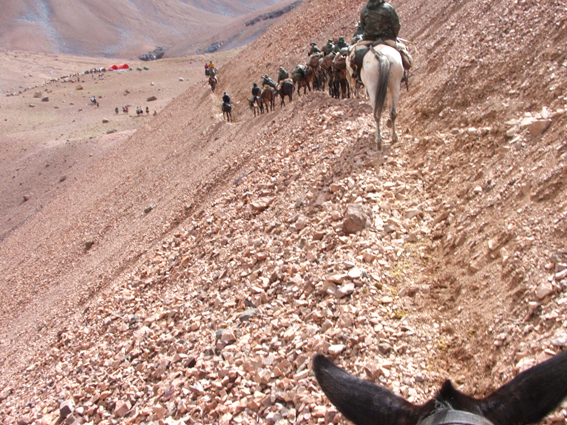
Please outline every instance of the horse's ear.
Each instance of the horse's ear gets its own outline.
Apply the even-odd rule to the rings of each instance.
[[[483,400],[476,401],[482,414],[496,425],[525,425],[539,422],[557,407],[567,395],[567,350],[552,358],[521,373],[511,381]]]
[[[420,406],[416,406],[395,395],[385,388],[355,377],[335,365],[323,355],[318,354],[313,357],[313,368],[316,378],[324,393],[343,415],[357,425],[385,425],[389,424],[404,425],[416,425],[426,408]]]

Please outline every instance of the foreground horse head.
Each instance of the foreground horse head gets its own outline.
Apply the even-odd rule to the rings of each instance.
[[[435,397],[422,405],[415,405],[395,395],[385,388],[355,377],[335,365],[323,355],[318,354],[313,359],[313,369],[318,382],[329,399],[343,415],[357,425],[426,425],[459,424],[482,425],[525,425],[539,422],[557,407],[567,395],[567,350],[548,360],[521,373],[512,380],[484,399],[475,399],[460,392],[454,388],[450,381],[446,381]]]
[[[403,67],[401,55],[395,48],[382,44],[370,48],[364,57],[360,75],[363,83],[366,88],[377,126],[376,143],[378,149],[382,150],[382,138],[380,128],[380,122],[381,116],[385,103],[388,90],[390,91],[391,103],[390,120],[388,124],[392,126],[392,142],[394,143],[398,141],[395,125],[395,121],[397,117],[397,105],[399,100],[401,81],[403,77]],[[347,59],[347,74],[352,75],[353,70],[349,61]]]

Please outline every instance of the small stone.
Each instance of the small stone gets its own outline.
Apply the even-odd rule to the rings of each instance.
[[[388,296],[384,296],[386,297],[381,298],[381,300],[380,300],[382,304],[391,304],[393,302],[393,298]]]
[[[83,86],[79,84],[79,85],[76,86],[76,90],[81,91],[79,90],[83,90]]]
[[[61,404],[59,409],[60,415],[60,417],[64,419],[72,413],[73,413],[75,408],[75,404],[73,400],[68,400],[62,403]]]
[[[336,345],[332,345],[330,346],[328,351],[330,356],[336,356],[340,354],[344,351],[345,347],[344,345],[340,344]]]
[[[231,329],[227,329],[222,335],[220,339],[220,340],[223,344],[228,345],[235,343],[237,339],[234,333]]]
[[[388,355],[391,351],[392,350],[392,346],[389,344],[384,342],[379,344],[378,345],[379,351],[384,355]]]
[[[556,335],[551,341],[552,345],[559,347],[563,347],[567,346],[567,334],[558,334],[560,335]]]
[[[179,78],[179,81],[182,82],[184,81],[184,78]]]
[[[555,280],[558,281],[565,279],[567,276],[567,269],[564,269],[555,274]],[[559,271],[559,266],[558,269]]]
[[[147,98],[147,102],[149,102],[156,101],[157,99],[157,97],[156,96],[152,96]]]
[[[372,222],[373,214],[371,209],[365,206],[358,204],[350,204],[347,208],[345,214],[345,218],[343,222],[343,230],[346,235],[358,232],[364,229],[369,226]]]
[[[160,420],[164,418],[167,411],[166,408],[160,405],[156,405],[153,409],[153,414],[156,419]]]
[[[338,298],[342,298],[346,296],[352,295],[354,292],[355,287],[354,283],[348,283],[344,285],[343,285],[338,289],[337,296]]]
[[[118,418],[120,418],[124,417],[131,408],[131,405],[129,401],[123,401],[121,400],[116,403],[115,411],[114,409],[113,415]]]
[[[536,297],[541,300],[552,294],[554,290],[553,286],[549,283],[545,282],[538,286],[536,290]]]
[[[362,276],[364,272],[360,269],[355,267],[350,270],[349,269],[348,277],[351,279],[358,279]]]
[[[40,100],[43,102],[47,102],[49,101],[49,97],[47,96],[44,97]]]
[[[257,314],[257,309],[253,308],[251,308],[246,310],[239,316],[239,320],[242,322],[249,321]]]
[[[102,120],[103,125],[104,124],[109,123],[109,120],[105,118]]]
[[[275,198],[271,197],[262,197],[255,201],[251,202],[251,205],[254,210],[260,212],[266,210],[273,202]]]
[[[30,104],[29,105],[30,108],[34,108],[36,105],[32,103]]]

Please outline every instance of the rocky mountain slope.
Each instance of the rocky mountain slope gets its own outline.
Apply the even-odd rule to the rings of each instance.
[[[219,71],[220,93],[212,94],[204,81],[193,86],[104,161],[0,245],[1,348],[1,407],[3,423],[53,423],[60,419],[98,423],[315,423],[341,420],[319,390],[308,366],[314,352],[327,353],[348,369],[416,402],[427,400],[447,377],[463,391],[481,396],[567,345],[567,252],[566,239],[567,123],[565,34],[567,9],[558,1],[543,9],[535,2],[476,1],[394,4],[403,21],[402,37],[412,40],[416,63],[410,92],[403,94],[400,110],[401,143],[387,146],[385,158],[371,148],[375,129],[366,100],[333,100],[323,93],[310,93],[269,114],[253,119],[246,103],[251,85],[264,72],[274,76],[279,65],[289,68],[305,60],[308,43],[351,32],[363,3],[309,0]],[[236,123],[224,123],[218,107],[223,89],[233,96]],[[367,228],[351,235],[351,217],[364,214]],[[559,409],[548,421],[565,422],[566,411]]]

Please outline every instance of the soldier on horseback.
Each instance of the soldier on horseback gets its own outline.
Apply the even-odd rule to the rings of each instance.
[[[345,48],[349,48],[349,44],[345,41],[345,37],[344,36],[340,36],[336,45],[334,46],[333,51],[336,53],[342,52],[340,51]]]
[[[363,44],[379,44],[383,43],[395,48],[400,52],[404,68],[404,79],[407,83],[407,72],[411,67],[412,63],[412,59],[404,44],[399,41],[397,37],[401,27],[400,21],[396,11],[393,6],[383,0],[369,0],[362,10],[361,15],[360,28],[363,33]]]
[[[322,51],[325,55],[329,55],[333,50],[334,46],[333,40],[332,39],[328,39],[326,44],[322,47]]]
[[[224,93],[222,99],[223,103],[230,104],[231,102],[230,96],[225,92]]]
[[[310,50],[308,54],[308,56],[310,56],[316,53],[320,53],[321,51],[318,46],[317,46],[315,42],[310,43],[310,47],[311,46]]]
[[[253,83],[252,94],[254,98],[259,97],[261,93],[261,89],[262,88],[258,87],[257,83]]]

